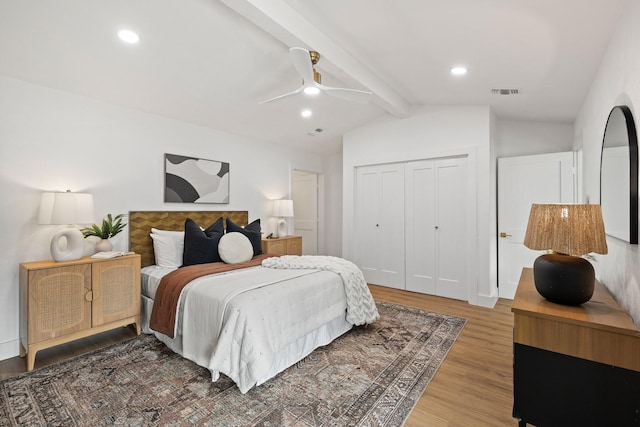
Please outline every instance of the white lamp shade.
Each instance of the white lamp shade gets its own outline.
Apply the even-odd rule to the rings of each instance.
[[[293,200],[284,199],[282,200],[275,200],[273,208],[273,216],[280,217],[291,217],[294,215],[293,208]]]
[[[57,192],[58,193],[46,192],[41,194],[41,200],[38,221],[39,224],[55,224],[59,225],[80,224],[89,224],[94,222],[95,218],[93,199],[92,195],[87,193]]]

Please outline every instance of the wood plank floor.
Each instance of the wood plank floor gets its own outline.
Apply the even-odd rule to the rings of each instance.
[[[517,426],[517,421],[511,417],[513,399],[512,384],[512,338],[513,316],[510,311],[511,301],[500,299],[494,310],[470,305],[464,302],[371,285],[371,290],[376,300],[392,302],[433,311],[468,318],[467,324],[407,421],[405,427],[480,427]],[[121,328],[38,352],[35,367],[40,368],[79,354],[101,348],[134,336],[133,328]],[[15,357],[0,362],[0,381],[26,371],[26,359]]]
[[[397,290],[389,288],[371,285],[370,288],[375,299],[462,317],[468,319],[467,324],[405,424],[405,427],[480,427],[517,426],[517,420],[511,417],[513,401],[512,362],[513,338],[513,316],[510,310],[512,301],[500,299],[493,309],[473,306],[465,302]]]

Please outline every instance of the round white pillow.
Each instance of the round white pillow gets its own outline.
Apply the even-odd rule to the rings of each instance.
[[[239,232],[230,232],[222,236],[218,245],[218,250],[220,257],[225,263],[232,264],[244,262],[251,260],[253,256],[253,247],[249,239],[243,234]]]

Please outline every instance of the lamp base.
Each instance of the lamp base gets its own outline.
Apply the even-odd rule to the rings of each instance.
[[[278,221],[278,229],[277,234],[278,232],[278,237],[286,237],[287,235],[287,222],[283,218]]]
[[[50,247],[52,257],[56,262],[76,260],[82,258],[84,250],[84,236],[80,231],[74,227],[68,227],[53,236]]]
[[[583,258],[575,256],[559,254],[546,254],[537,258],[534,263],[533,270],[535,287],[544,298],[552,302],[565,305],[579,305],[590,300],[593,294],[595,286],[595,272],[590,262]]]

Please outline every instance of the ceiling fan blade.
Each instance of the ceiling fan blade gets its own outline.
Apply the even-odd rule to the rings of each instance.
[[[303,48],[293,47],[289,49],[290,55],[295,68],[302,77],[305,83],[309,83],[314,81],[313,66],[310,55],[309,51]]]
[[[296,90],[291,92],[280,95],[266,100],[259,102],[259,104],[263,104],[268,103],[275,101],[280,100],[287,97],[298,94],[302,91],[304,87],[301,87]]]
[[[321,85],[317,85],[321,88],[320,89],[329,95],[345,100],[349,101],[354,102],[365,104],[369,102],[372,95],[372,92],[360,90],[344,88],[338,88]]]

